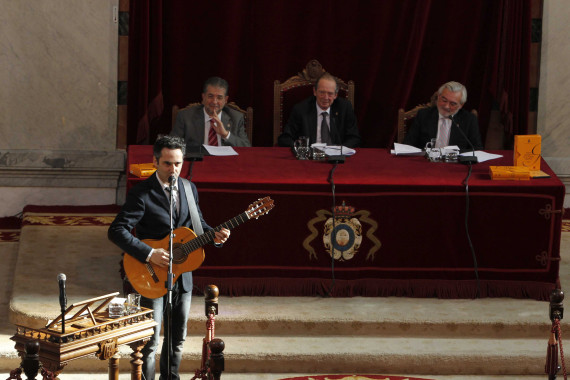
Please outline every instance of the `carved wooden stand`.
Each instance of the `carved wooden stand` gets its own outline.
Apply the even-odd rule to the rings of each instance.
[[[119,380],[119,364],[118,347],[127,344],[133,349],[131,364],[131,380],[141,380],[142,357],[141,350],[153,334],[156,323],[153,318],[153,310],[142,308],[140,312],[117,318],[110,318],[106,307],[114,297],[120,293],[115,293],[76,303],[68,307],[64,314],[58,317],[43,328],[38,329],[17,325],[17,332],[11,339],[16,342],[15,347],[21,358],[29,358],[26,354],[26,346],[33,347],[30,342],[39,342],[38,363],[33,360],[22,360],[22,366],[24,371],[30,379],[34,379],[40,366],[58,375],[62,372],[63,368],[72,360],[94,354],[101,360],[109,360],[109,380]],[[62,333],[61,318],[65,318],[65,333]]]
[[[215,334],[215,317],[218,313],[218,301],[219,289],[214,285],[207,285],[205,291],[205,314],[208,319],[206,323],[206,335],[203,340],[201,368],[196,371],[195,376],[191,379],[219,380],[224,369],[224,356],[223,351],[225,347],[224,341],[218,338],[214,338]]]

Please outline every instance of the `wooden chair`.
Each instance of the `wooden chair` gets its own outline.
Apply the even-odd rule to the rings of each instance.
[[[410,110],[406,111],[401,108],[398,111],[398,121],[397,138],[396,142],[403,143],[406,134],[410,124],[420,110],[436,105],[437,99],[437,90],[432,96],[429,102],[417,106]]]
[[[244,125],[247,136],[251,144],[253,144],[252,136],[253,130],[253,108],[248,106],[246,110],[241,108],[234,102],[228,102],[226,106],[239,112],[244,115]],[[200,105],[201,103],[196,102],[188,104],[186,107],[180,109],[176,104],[172,108],[172,123],[171,128],[175,128],[174,127],[176,120],[177,114],[179,111]]]
[[[306,66],[303,70],[296,75],[289,78],[282,83],[276,79],[274,83],[274,101],[273,124],[273,145],[277,145],[277,140],[282,131],[283,125],[284,101],[284,94],[292,89],[297,88],[305,87],[304,96],[289,104],[285,108],[289,111],[295,103],[313,94],[308,90],[313,87],[317,79],[326,71],[318,61],[313,58]],[[338,77],[334,77],[337,82],[339,89],[339,93],[342,93],[351,103],[354,109],[354,103],[355,83],[350,79],[347,83]]]

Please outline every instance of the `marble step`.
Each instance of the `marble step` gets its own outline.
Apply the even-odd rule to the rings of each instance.
[[[395,297],[381,298],[356,297],[350,298],[279,297],[219,297],[219,314],[216,318],[216,333],[221,336],[241,335],[300,336],[327,336],[424,337],[455,338],[459,337],[518,338],[547,339],[551,325],[549,318],[549,303],[540,301],[490,298],[474,300],[459,300],[419,299]],[[201,297],[194,297],[188,328],[191,334],[204,335],[206,319]],[[563,330],[570,328],[566,320],[562,320]]]
[[[408,375],[454,375],[491,376],[495,375],[526,376],[544,374],[547,339],[435,338],[410,337],[336,336],[321,337],[309,336],[223,336],[225,343],[225,374],[261,373],[303,373],[307,374],[362,373],[404,373]],[[180,371],[191,373],[199,366],[201,354],[201,337],[189,336],[186,342]],[[65,372],[106,372],[106,364],[92,356],[70,362]],[[0,358],[0,370],[5,373],[18,366],[19,361],[15,354],[2,351]],[[120,353],[121,359],[120,364],[122,372],[129,370],[130,350],[122,346]]]

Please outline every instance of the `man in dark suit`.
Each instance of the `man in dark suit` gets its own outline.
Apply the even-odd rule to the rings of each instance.
[[[157,170],[153,175],[130,190],[125,203],[108,230],[108,238],[127,254],[131,255],[142,263],[150,263],[159,267],[168,267],[170,254],[168,250],[163,248],[152,248],[140,240],[145,239],[163,239],[170,234],[170,179],[173,178],[174,185],[172,191],[174,208],[174,227],[193,227],[194,231],[201,229],[205,231],[212,229],[203,219],[198,203],[198,193],[194,184],[190,183],[192,195],[187,195],[182,180],[178,178],[182,167],[185,151],[185,143],[180,137],[162,136],[157,139],[153,149],[153,162]],[[178,371],[182,355],[183,343],[185,339],[193,284],[191,271],[181,274],[173,286],[172,297],[172,344],[171,369],[172,379],[179,379]],[[142,351],[143,357],[143,374],[147,380],[153,380],[155,372],[155,356],[160,338],[160,331],[167,298],[166,296],[153,299],[141,297],[141,306],[153,309],[156,323],[155,332]],[[168,348],[165,340],[162,347],[160,365],[161,379],[166,379],[168,375],[167,360]],[[224,228],[215,233],[214,243],[219,246],[229,238],[230,231]],[[196,203],[196,221],[191,219],[188,202]],[[132,236],[131,231],[136,228],[136,236]]]
[[[419,111],[416,116],[412,125],[406,134],[403,143],[409,145],[419,148],[424,148],[431,139],[436,139],[436,148],[440,148],[452,145],[456,145],[463,151],[467,150],[472,151],[471,144],[475,150],[483,149],[483,146],[479,130],[477,117],[472,113],[462,109],[467,99],[467,92],[465,87],[461,84],[457,82],[447,82],[440,87],[438,91],[437,105]],[[467,142],[466,136],[471,143]]]
[[[202,104],[178,112],[174,126],[170,135],[182,137],[186,142],[187,146],[192,147],[200,147],[202,144],[219,146],[230,146],[247,147],[252,146],[245,131],[243,114],[226,106],[228,99],[228,91],[229,85],[224,79],[217,77],[212,77],[205,81],[202,96]]]
[[[357,125],[357,121],[351,103],[346,99],[337,97],[338,93],[338,84],[332,75],[325,73],[316,81],[313,91],[314,95],[295,105],[288,121],[278,139],[278,146],[291,147],[300,136],[309,136],[309,144],[318,143],[325,143],[329,145],[342,145],[352,148],[361,145],[361,139]]]

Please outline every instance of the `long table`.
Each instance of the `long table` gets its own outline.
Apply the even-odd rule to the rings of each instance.
[[[467,181],[468,166],[455,163],[431,163],[423,157],[395,156],[383,149],[357,149],[356,154],[335,168],[327,162],[296,160],[288,148],[236,148],[237,156],[206,156],[202,161],[184,164],[182,175],[189,176],[198,187],[200,206],[209,225],[216,226],[241,213],[256,199],[269,195],[275,202],[275,208],[267,215],[237,227],[222,249],[207,247],[205,263],[193,273],[197,287],[215,282],[223,295],[311,296],[316,295],[351,296],[401,296],[450,298],[511,297],[547,300],[558,279],[564,186],[543,160],[540,168],[551,177],[521,181],[490,180],[489,165],[513,165],[512,151],[499,151],[504,157],[474,165]],[[152,146],[129,146],[128,163],[152,163]],[[337,231],[334,258],[330,250],[332,228]],[[128,188],[143,179],[128,175]],[[333,227],[332,212],[333,202],[336,207]]]

